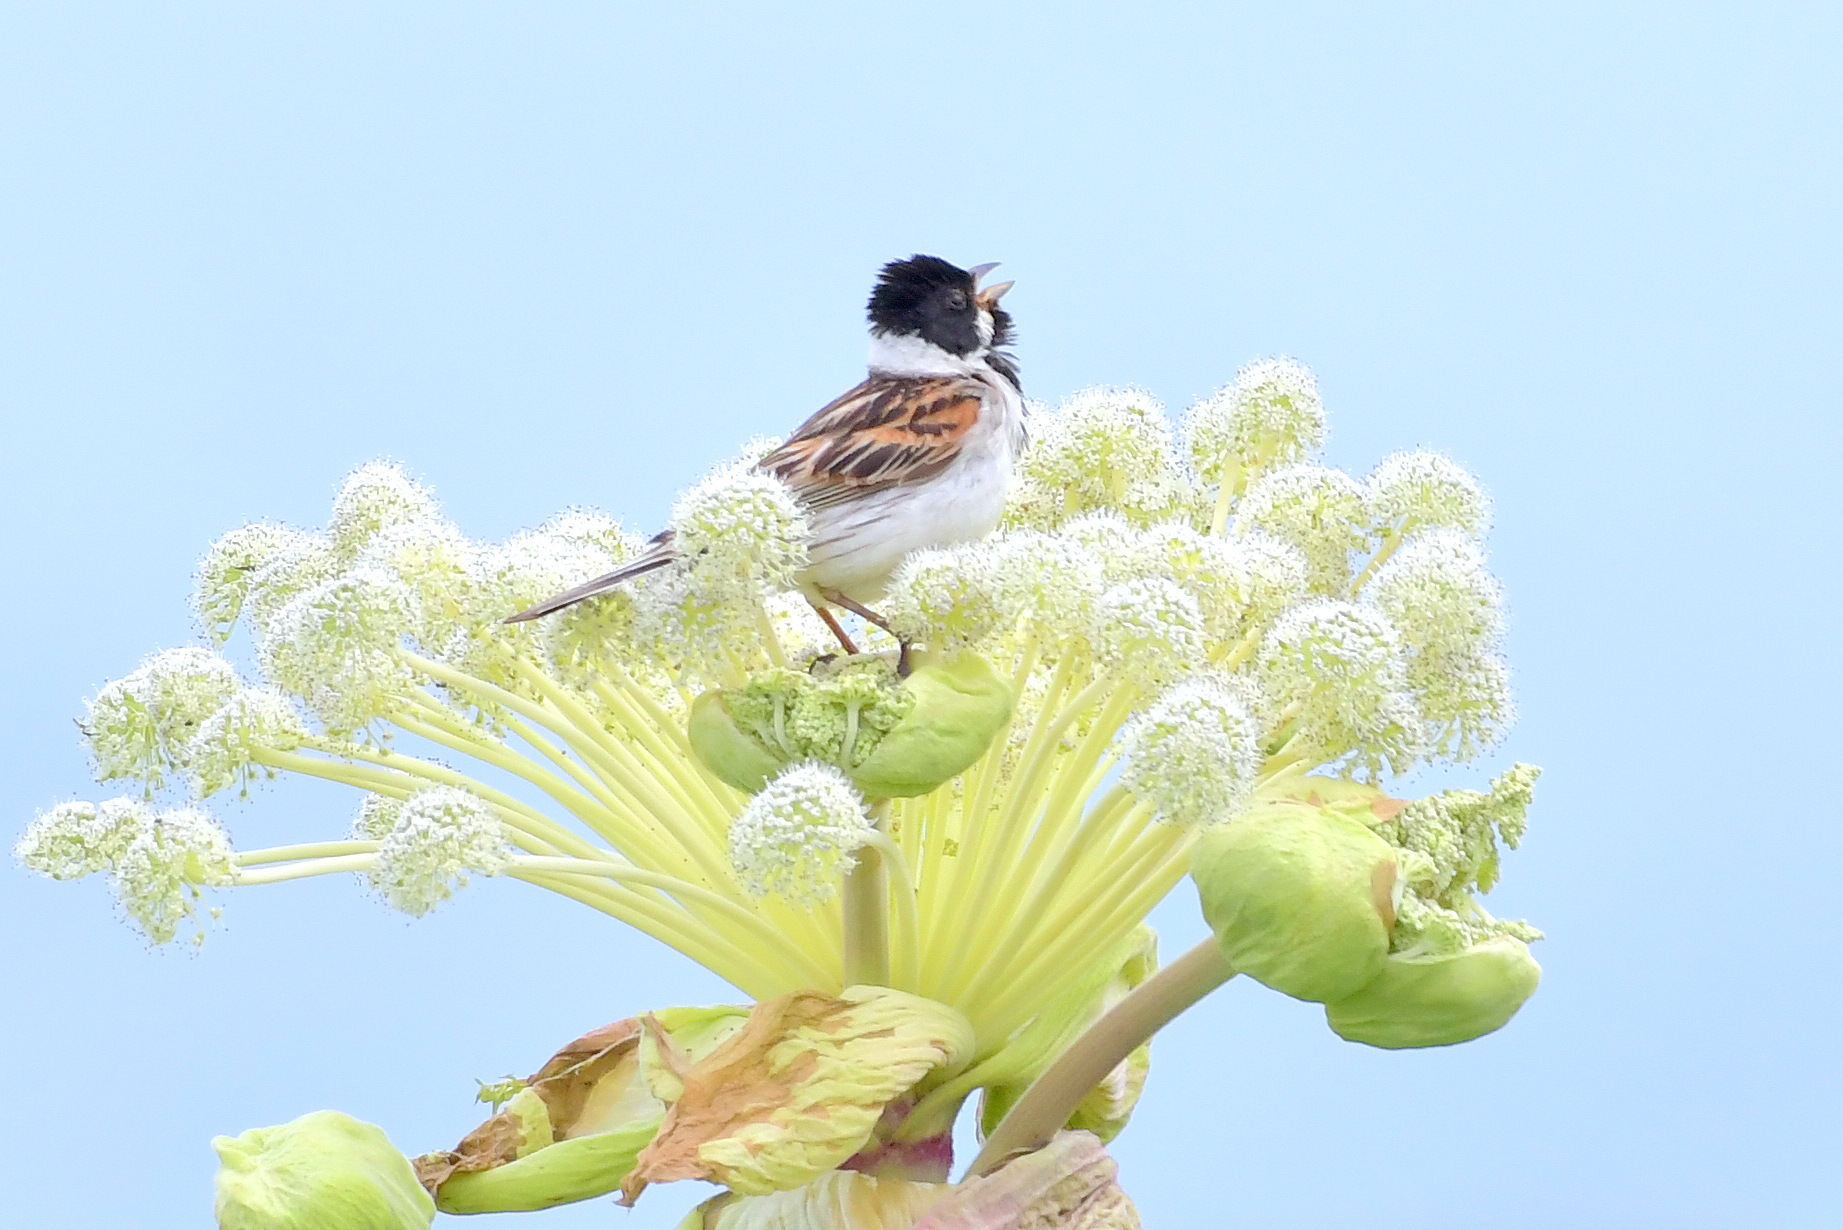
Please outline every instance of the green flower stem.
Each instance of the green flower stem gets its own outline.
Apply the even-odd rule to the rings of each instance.
[[[687,804],[694,814],[702,814],[714,840],[724,841],[729,819],[739,807],[734,793],[718,794],[720,787],[699,766],[691,754],[681,714],[669,713],[648,690],[637,685],[616,665],[612,678],[621,685],[618,689],[598,677],[593,684],[596,695],[623,715],[623,729],[634,735],[660,765],[681,783],[688,796],[702,797],[703,807]]]
[[[754,999],[767,998],[797,988],[800,982],[771,976],[774,971],[721,936],[710,933],[678,908],[648,898],[635,891],[591,876],[570,875],[524,870],[514,866],[506,874],[590,906],[650,936],[720,976]]]
[[[763,647],[774,666],[783,668],[788,664],[784,649],[765,606],[758,601],[753,604],[756,627]]]
[[[1065,705],[1053,722],[1033,734],[1034,755],[1018,774],[996,827],[1005,830],[986,871],[1001,870],[1012,883],[1001,892],[989,876],[982,879],[979,891],[966,900],[983,903],[973,924],[963,929],[959,945],[946,968],[945,999],[955,1003],[979,1003],[969,987],[986,985],[1006,972],[1006,958],[1023,950],[1013,945],[1018,933],[1033,928],[1036,916],[1046,905],[1045,898],[1070,887],[1065,881],[1044,882],[1030,871],[1042,862],[1042,845],[1054,839],[1062,821],[1081,821],[1081,808],[1073,801],[1062,815],[1053,810],[1054,789],[1048,802],[1039,798],[1044,789],[1038,785],[1068,726],[1105,693],[1106,681],[1096,679]],[[1057,775],[1062,782],[1080,781],[1075,769],[1088,757],[1099,758],[1111,739],[1110,716],[1114,725],[1126,715],[1131,695],[1121,688],[1112,695],[1081,745],[1064,759]],[[970,959],[974,950],[986,954],[983,962]]]
[[[954,875],[939,898],[943,909],[952,913],[948,924],[958,931],[957,939],[944,964],[929,972],[937,976],[963,970],[970,961],[977,924],[966,916],[997,900],[997,882],[1004,869],[995,850],[1012,820],[1010,801],[1017,796],[1017,784],[1045,745],[1048,730],[1056,724],[1056,703],[1069,682],[1072,669],[1070,656],[1064,656],[1052,675],[1018,766],[1011,776],[1014,784],[994,816],[988,806],[966,812],[965,834],[977,834],[973,850],[961,844]],[[968,877],[977,874],[976,884],[967,884]],[[997,757],[997,750],[987,755]]]
[[[618,817],[626,821],[626,825],[606,831],[598,830],[613,846],[620,847],[631,843],[633,834],[628,824],[648,831],[657,839],[664,832],[648,822],[651,810],[658,807],[658,801],[643,798],[622,775],[607,772],[580,748],[572,748],[584,763],[578,763],[534,729],[517,718],[508,715],[501,720],[524,742],[567,773]],[[688,863],[692,861],[687,853],[679,850],[679,858]]]
[[[627,683],[617,691],[598,679],[594,685],[598,696],[618,714],[621,732],[629,736],[632,747],[612,738],[606,725],[582,700],[524,659],[517,664],[521,675],[569,721],[573,730],[592,747],[600,749],[615,761],[626,764],[634,777],[659,784],[678,801],[677,809],[699,821],[701,837],[709,844],[726,829],[729,812],[711,795],[690,765],[688,748],[682,743],[674,748],[659,741],[654,719],[638,714],[630,702],[637,687]],[[677,839],[689,849],[697,848],[697,842],[677,833]],[[664,814],[657,819],[666,824]]]
[[[977,869],[972,836],[976,831],[984,839],[990,826],[984,823],[1003,772],[1004,753],[1011,727],[1009,722],[995,736],[993,744],[960,784],[961,806],[956,817],[948,802],[948,791],[937,791],[926,797],[930,800],[926,845],[920,859],[921,877],[917,886],[928,895],[921,908],[922,954],[934,953],[946,942],[946,933],[960,922],[953,908],[937,908],[934,903],[964,900],[965,883]],[[1033,632],[1026,636],[1011,680],[1013,697],[1020,697],[1040,656],[1041,644]],[[956,852],[950,856],[945,848],[950,838],[956,842]],[[922,976],[929,977],[931,963],[923,959]]]
[[[1082,806],[1093,797],[1115,760],[1110,751],[1114,733],[1130,712],[1132,701],[1129,693],[1118,692],[1108,700],[1081,743],[1058,767],[1050,794],[1044,804],[1022,852],[1007,863],[1017,874],[1035,869],[1029,880],[1029,890],[1003,894],[1010,906],[1005,919],[1012,924],[1037,917],[1048,904],[1046,896],[1088,881],[1071,877],[1077,859],[1100,847],[1100,832],[1129,817],[1130,807]],[[1002,942],[990,951],[1015,951]],[[1095,874],[1108,875],[1104,862]],[[1086,764],[1087,774],[1078,772]]]
[[[658,814],[672,814],[671,809],[650,787],[646,778],[637,783],[600,760],[597,748],[575,745],[571,747],[594,772],[586,772],[563,752],[516,718],[506,718],[507,726],[543,755],[562,766],[601,798],[627,822],[619,831],[602,833],[613,845],[624,848],[633,845],[636,830],[656,845],[654,859],[663,865],[678,864],[683,872],[694,870],[709,879],[712,868],[693,851],[685,848],[677,833],[653,820]],[[713,883],[718,889],[734,883],[726,874]]]
[[[1043,779],[1063,755],[1060,746],[1062,738],[1081,715],[1103,699],[1116,681],[1103,678],[1094,680],[1061,705],[1053,721],[1040,729],[1041,738],[1033,738],[1034,747],[1028,748],[1013,779],[997,825],[1000,836],[995,857],[1001,869],[1008,871],[1020,864],[1022,848],[1033,832],[1032,821],[1042,803]]]
[[[1086,1029],[1031,1085],[995,1129],[968,1170],[967,1179],[989,1173],[1013,1155],[1039,1147],[1065,1124],[1082,1098],[1131,1053],[1171,1020],[1228,980],[1236,972],[1223,957],[1213,937],[1203,941],[1134,989]]]
[[[1005,895],[1015,904],[1005,915],[1005,927],[984,951],[999,954],[1029,952],[1033,934],[1038,933],[1042,919],[1049,913],[1057,895],[1073,885],[1106,883],[1116,869],[1103,865],[1086,875],[1074,874],[1089,845],[1098,843],[1099,833],[1109,826],[1112,817],[1107,809],[1096,807],[1064,838],[1055,857],[1028,859],[1022,866],[1037,868],[1027,885]],[[958,1002],[985,1003],[1000,980],[1009,978],[1010,968],[1002,961],[988,961],[955,997]],[[1072,813],[1080,817],[1080,808],[1071,808]]]
[[[498,807],[509,826],[561,850],[585,857],[603,857],[607,850],[595,846],[535,808],[464,773],[386,747],[375,752],[358,746],[343,750],[346,755],[399,770],[413,776],[466,789]],[[483,750],[458,739],[453,742],[434,729],[417,730],[415,721],[400,714],[397,723],[404,729],[531,780],[537,766],[507,751],[497,756],[480,754]],[[568,794],[573,793],[559,781],[555,783]],[[527,771],[520,774],[521,764]]]
[[[654,777],[679,784],[674,794],[684,800],[684,809],[700,825],[710,854],[697,853],[701,864],[721,888],[735,884],[726,855],[730,821],[741,809],[741,797],[715,781],[693,760],[682,734],[682,725],[616,664],[610,663],[610,675],[619,688],[598,677],[594,684],[595,694],[619,716],[624,730],[637,733],[636,744],[661,771]],[[766,900],[751,907],[786,933],[786,939],[807,953],[838,953],[841,933],[837,915],[792,908],[784,902]],[[572,705],[589,721],[595,721],[587,708],[562,691],[543,673],[533,671],[533,682],[561,705]],[[630,757],[636,753],[609,740],[599,725],[586,732],[600,740],[597,745]],[[664,742],[664,732],[679,736],[675,743]]]
[[[1224,536],[1234,500],[1242,493],[1247,473],[1237,459],[1225,459],[1210,524],[1210,536],[1219,537]]]
[[[571,748],[602,775],[646,791],[669,782],[669,776],[645,771],[626,748],[609,739],[590,712],[538,671],[528,671],[533,684],[557,702],[558,712],[547,712],[522,697],[439,664],[418,660],[418,669],[441,668],[443,681],[465,689],[472,682],[483,695],[533,717],[568,740]],[[653,797],[651,807],[637,812],[635,828],[604,836],[661,868],[682,867],[687,856],[710,882],[710,890],[735,889],[726,858],[710,846],[701,825],[688,831],[682,824],[668,824],[685,812],[664,798]],[[805,941],[795,943],[806,952],[837,950],[837,932],[817,925],[814,917],[788,909],[773,909],[772,916],[783,932],[781,944],[791,935]],[[649,749],[670,758],[660,766],[687,774],[689,761],[654,742]],[[603,758],[607,751],[632,763],[632,771],[622,773]],[[710,811],[721,806],[702,782],[696,782]],[[496,754],[530,765],[512,751],[493,749]],[[649,836],[649,844],[634,848],[639,835]],[[584,821],[593,821],[593,812],[576,810]],[[694,800],[675,790],[689,809]],[[758,911],[749,917],[760,920],[771,911]],[[721,815],[722,828],[728,827],[728,815]],[[520,774],[518,764],[502,765]],[[664,824],[650,824],[646,821],[668,821]],[[732,899],[732,906],[747,910]]]
[[[979,1004],[979,1021],[993,1036],[1004,1037],[1042,1009],[1071,969],[1078,969],[1101,947],[1117,942],[1183,877],[1188,868],[1190,835],[1174,826],[1160,826],[1162,830],[1144,836],[1133,860],[1117,864],[1116,881],[1092,894],[1066,903],[1062,910],[1043,920],[1028,940],[1030,956],[1007,970],[1007,977],[987,1001]]]
[[[878,845],[867,845],[859,849],[853,867],[845,874],[842,892],[844,977],[846,985],[889,985],[890,959],[888,928],[888,891],[885,858]],[[871,804],[870,817],[880,833],[886,824],[890,808],[888,799],[876,799]]]
[[[1362,570],[1353,580],[1347,591],[1347,597],[1354,599],[1382,566],[1389,560],[1415,526],[1410,523],[1386,532],[1382,538],[1377,551]]]
[[[238,870],[232,881],[233,886],[252,886],[275,883],[325,874],[369,871],[375,862],[375,851],[328,857],[310,858],[284,865],[266,867],[260,870]]]
[[[899,934],[892,958],[894,985],[901,989],[916,990],[920,975],[919,927],[915,884],[909,861],[900,845],[883,831],[877,831],[868,844],[881,852],[889,874],[891,891],[895,899]]]
[[[608,823],[616,817],[604,805],[528,758],[519,755],[503,745],[453,733],[440,726],[400,712],[391,719],[401,729],[454,751],[460,752],[519,777],[535,786],[603,836],[608,835],[603,828],[619,833],[620,826]]]
[[[379,848],[380,842],[369,840],[350,840],[298,844],[237,853],[231,858],[234,865],[244,867],[301,859],[340,856],[375,852]]]
[[[340,754],[365,760],[379,768],[270,749],[254,749],[251,759],[264,765],[339,782],[395,798],[407,798],[424,780],[469,789],[500,809],[506,824],[543,844],[547,852],[565,853],[597,859],[607,854],[520,801],[457,772],[399,753],[348,746],[340,748]]]
[[[513,865],[527,870],[556,874],[590,876],[663,890],[695,917],[689,903],[694,901],[736,923],[756,942],[749,956],[767,966],[780,966],[796,985],[815,985],[815,980],[823,980],[824,972],[814,963],[786,945],[784,937],[759,916],[723,896],[681,878],[616,862],[528,856],[514,857]],[[799,961],[788,961],[789,955],[800,957]],[[733,942],[738,936],[725,932]]]
[[[412,654],[415,665],[433,676],[460,688],[468,688],[530,718],[557,734],[605,778],[624,782],[640,798],[629,824],[603,834],[629,854],[666,868],[697,869],[715,890],[735,885],[727,865],[702,830],[690,830],[675,821],[693,806],[691,799],[681,795],[682,808],[653,794],[659,784],[676,794],[670,774],[648,773],[636,762],[627,774],[611,768],[598,752],[611,753],[616,760],[631,759],[626,750],[609,738],[597,719],[580,702],[521,657],[514,661],[521,674],[553,704],[551,709],[497,686]],[[594,827],[595,811],[576,808],[562,798],[558,799]],[[513,759],[529,764],[523,757],[507,752]],[[512,772],[522,772],[514,765],[505,765]]]
[[[1257,650],[1265,637],[1265,631],[1258,628],[1245,634],[1229,651],[1216,661],[1218,668],[1226,673],[1234,672]]]
[[[581,741],[604,746],[618,754],[618,746],[606,739],[606,733],[588,711],[522,657],[514,659],[515,667],[553,702],[559,712],[554,712],[517,694],[445,665],[406,651],[405,656],[413,666],[436,679],[473,692],[522,714],[557,734],[581,752]],[[679,814],[679,809],[667,806],[650,808],[642,813],[666,828],[672,838],[696,859],[715,885],[724,883],[729,877],[713,857],[700,858],[699,843],[687,841],[684,833],[675,831],[669,820]],[[640,781],[660,779],[642,772],[633,774]]]

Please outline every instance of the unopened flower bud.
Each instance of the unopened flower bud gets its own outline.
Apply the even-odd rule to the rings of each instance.
[[[408,1159],[393,1147],[382,1129],[333,1110],[313,1112],[281,1126],[251,1129],[236,1137],[218,1136],[212,1142],[221,1160],[216,1182],[216,1214],[219,1230],[427,1230],[434,1218],[435,1204],[419,1183]]]
[[[1193,849],[1191,871],[1205,915],[1227,960],[1240,971],[1277,990],[1303,1000],[1323,1002],[1348,996],[1379,975],[1388,952],[1397,878],[1397,852],[1360,823],[1329,810],[1300,803],[1276,802],[1256,807],[1237,820],[1208,830]]]
[[[623,1184],[624,1202],[630,1204],[648,1184],[686,1178],[709,1179],[746,1195],[798,1188],[857,1154],[870,1138],[886,1106],[934,1070],[955,1071],[972,1057],[973,1028],[959,1012],[946,1005],[885,987],[853,986],[834,996],[806,990],[756,1003],[742,1029],[699,1062],[676,1062],[667,1117]]]
[[[1509,936],[1498,936],[1451,954],[1389,956],[1377,977],[1353,993],[1325,1004],[1327,1023],[1341,1038],[1382,1048],[1397,1049],[1450,1045],[1468,1041],[1503,1027],[1537,988],[1541,970],[1524,942]]]
[[[450,1150],[423,1155],[413,1161],[418,1175],[442,1212],[460,1214],[537,1210],[599,1197],[617,1188],[657,1130],[667,1107],[649,1088],[643,1072],[648,1039],[638,1018],[630,1018],[597,1029],[569,1043],[518,1088],[504,1106]],[[748,1010],[730,1005],[713,1008],[669,1008],[651,1014],[678,1055],[700,1059],[741,1028]]]

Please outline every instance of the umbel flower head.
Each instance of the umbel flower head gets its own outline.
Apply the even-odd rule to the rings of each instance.
[[[369,464],[347,478],[323,528],[251,524],[221,537],[198,566],[195,605],[204,645],[166,651],[98,692],[82,722],[99,779],[129,783],[117,799],[52,807],[18,841],[19,860],[54,879],[106,873],[128,918],[159,943],[198,919],[204,892],[333,873],[358,875],[390,906],[419,917],[478,879],[545,888],[649,934],[766,1003],[879,986],[929,1021],[953,1021],[951,1055],[876,1081],[877,1099],[852,1103],[856,1155],[757,1171],[756,1124],[719,1148],[750,1200],[859,1200],[857,1173],[939,1184],[941,1145],[965,1100],[984,1090],[1001,1153],[1058,1082],[1075,1082],[1038,1146],[1064,1125],[1118,1132],[1148,1071],[1142,1046],[1097,1058],[1083,1049],[1114,1013],[1179,986],[1201,994],[1238,966],[1281,990],[1320,1001],[1340,1035],[1381,1046],[1439,1044],[1500,1026],[1534,986],[1528,926],[1492,919],[1479,902],[1521,832],[1533,771],[1515,770],[1484,791],[1392,800],[1389,783],[1427,763],[1469,761],[1497,743],[1515,715],[1501,646],[1504,598],[1481,545],[1490,510],[1477,483],[1433,452],[1399,453],[1360,478],[1322,463],[1326,408],[1312,374],[1292,359],[1262,360],[1172,423],[1143,390],[1103,388],[1036,411],[1000,529],[986,540],[911,554],[878,602],[890,629],[864,628],[865,654],[835,659],[827,629],[790,588],[807,559],[807,512],[779,481],[754,470],[759,443],[691,488],[673,509],[676,559],[602,597],[528,623],[504,617],[637,559],[647,544],[605,515],[576,508],[498,544],[471,540],[400,466]],[[494,1165],[451,1173],[454,1202],[525,1201],[568,1156],[576,1194],[602,1183],[585,1157],[640,1157],[670,1105],[669,1022],[633,1052],[663,1083],[592,1150],[555,1135],[560,1107],[526,1097],[505,1109],[527,1152],[496,1138],[476,1153]],[[292,772],[354,789],[357,822],[278,848],[238,851],[200,804]],[[1143,918],[1194,866],[1216,939],[1155,972]],[[843,1107],[839,1089],[793,1083],[795,1135]],[[708,1212],[710,1226],[782,1215],[741,1196]],[[681,1157],[649,1182],[697,1170]],[[856,1028],[823,1013],[808,1030]]]

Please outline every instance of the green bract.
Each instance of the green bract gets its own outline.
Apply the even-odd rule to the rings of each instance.
[[[1380,975],[1355,993],[1325,1005],[1327,1023],[1343,1039],[1389,1049],[1441,1046],[1468,1041],[1503,1027],[1535,990],[1540,978],[1540,968],[1522,941],[1500,936],[1447,956],[1389,956]]]
[[[702,763],[727,784],[746,792],[758,791],[787,765],[813,759],[838,766],[867,797],[912,797],[928,793],[974,764],[1012,715],[1012,689],[983,657],[962,653],[950,660],[922,662],[906,680],[898,680],[893,666],[880,658],[858,657],[825,664],[811,672],[777,669],[755,674],[744,687],[702,694],[693,704],[687,728],[690,744]]]
[[[637,1155],[653,1137],[659,1118],[648,1120],[601,1133],[547,1144],[506,1164],[482,1171],[458,1173],[443,1184],[438,1194],[438,1206],[444,1213],[459,1214],[537,1210],[593,1198],[613,1191],[631,1169]]]
[[[652,1092],[640,1019],[630,1017],[589,1033],[560,1049],[498,1112],[469,1134],[454,1150],[424,1155],[415,1164],[423,1183],[433,1190],[440,1211],[456,1214],[538,1210],[604,1195],[619,1186],[659,1128],[667,1106]],[[652,1019],[684,1055],[703,1056],[742,1026],[747,1010],[723,1005],[715,1008],[670,1008],[653,1014]]]
[[[1319,1002],[1343,998],[1378,976],[1388,952],[1397,864],[1394,850],[1360,823],[1329,810],[1303,803],[1275,802],[1258,806],[1234,822],[1211,829],[1200,838],[1192,854],[1191,872],[1206,917],[1228,962],[1268,986],[1300,999]]]
[[[699,1060],[650,1032],[647,1077],[654,1093],[670,1106],[663,1122],[621,1186],[628,1204],[650,1183],[697,1177],[721,1183],[740,1193],[757,1195],[799,1187],[840,1166],[871,1143],[888,1106],[930,1076],[955,1072],[971,1057],[975,1039],[971,1025],[951,1007],[885,987],[852,986],[835,996],[800,991],[758,1003],[740,1029]]]
[[[409,1160],[396,1150],[380,1128],[333,1110],[312,1112],[284,1125],[249,1130],[236,1137],[218,1136],[212,1142],[222,1162],[216,1181],[216,1216],[220,1230],[425,1230],[432,1222],[436,1206],[420,1184]]]

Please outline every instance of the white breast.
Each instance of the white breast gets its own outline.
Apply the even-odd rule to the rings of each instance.
[[[905,555],[917,549],[974,541],[992,532],[1001,517],[1016,455],[1022,444],[1022,403],[1015,390],[1003,379],[991,375],[979,418],[952,464],[932,479],[916,484],[892,488],[818,510],[814,515],[808,565],[801,578],[809,590],[830,589],[867,604],[880,597],[889,577]]]

